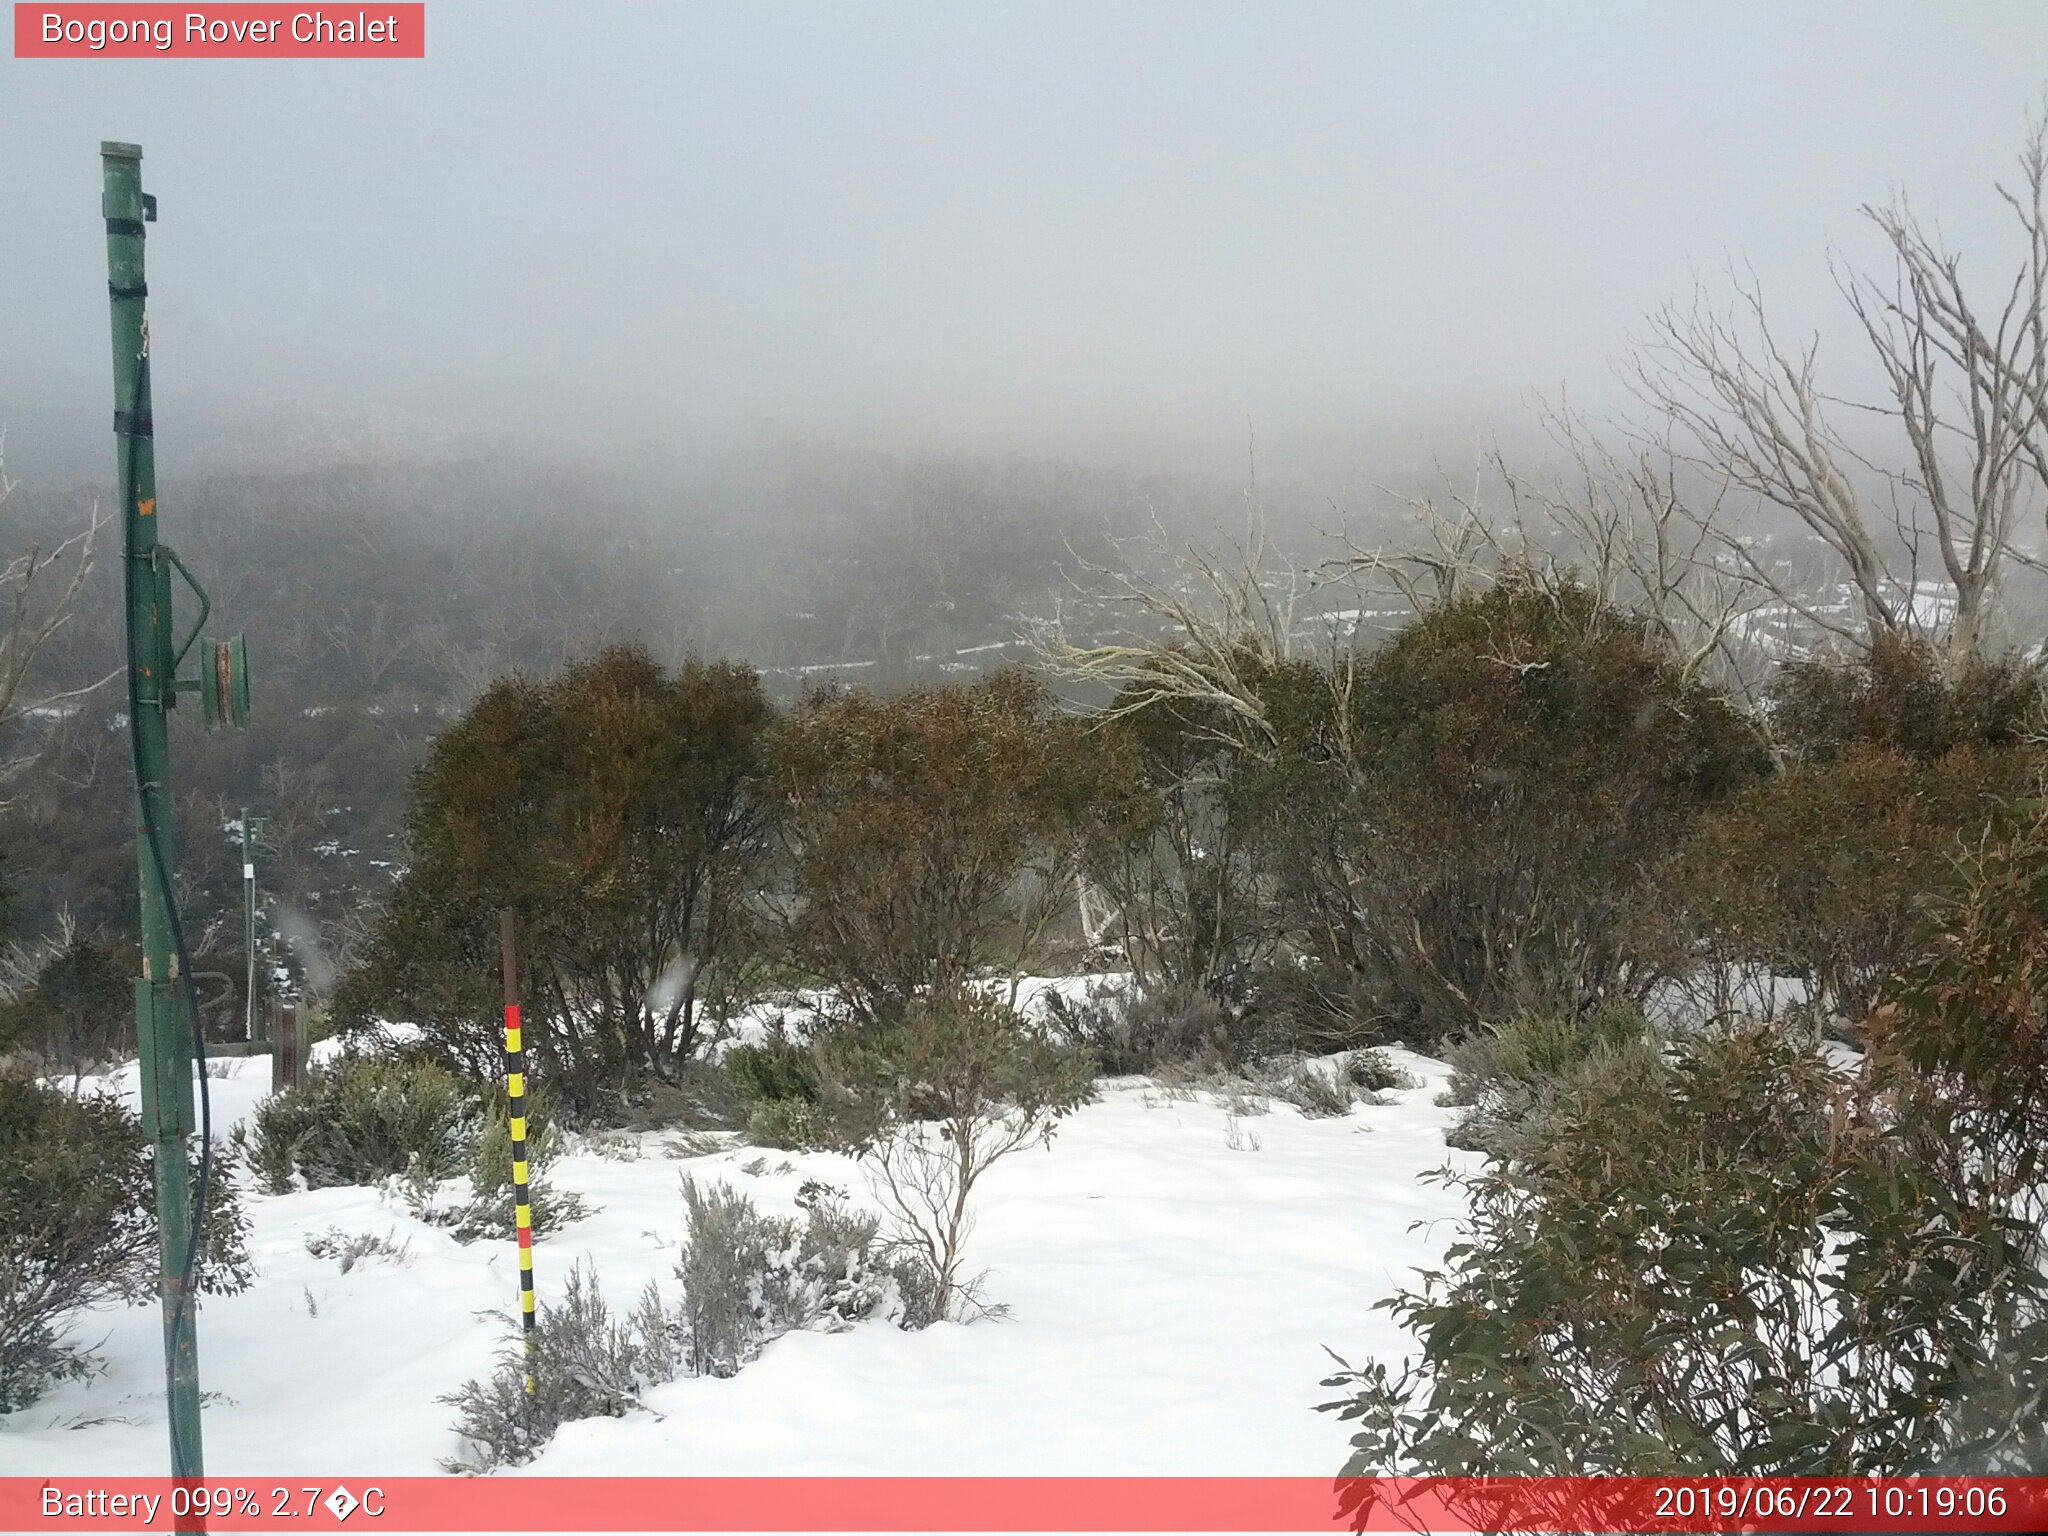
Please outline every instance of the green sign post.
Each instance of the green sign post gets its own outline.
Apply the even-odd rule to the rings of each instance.
[[[246,806],[241,809],[239,827],[241,842],[244,919],[243,934],[245,953],[245,1012],[244,1035],[246,1041],[252,1044],[258,1041],[257,1002],[256,883],[255,856],[262,823],[252,819]]]

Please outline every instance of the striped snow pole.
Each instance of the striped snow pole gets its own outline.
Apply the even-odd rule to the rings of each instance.
[[[536,1307],[532,1262],[532,1227],[526,1137],[524,1058],[520,1009],[518,999],[514,915],[509,908],[499,913],[503,972],[507,1089],[515,1211],[515,1227],[519,1259],[520,1300],[527,1366],[525,1387],[529,1397],[536,1392]]]

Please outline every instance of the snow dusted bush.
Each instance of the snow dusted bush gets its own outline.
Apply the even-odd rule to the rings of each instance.
[[[766,1217],[745,1197],[721,1182],[702,1188],[687,1177],[682,1184],[689,1232],[677,1270],[684,1297],[672,1308],[651,1282],[626,1317],[614,1316],[592,1276],[572,1268],[559,1303],[538,1305],[533,1350],[516,1327],[509,1331],[494,1373],[439,1400],[457,1408],[461,1452],[444,1463],[449,1471],[480,1472],[530,1461],[563,1423],[586,1418],[623,1416],[651,1386],[683,1376],[731,1377],[775,1338],[803,1327],[835,1331],[866,1318],[886,1315],[905,1327],[924,1326],[934,1314],[917,1268],[894,1261],[877,1241],[878,1218],[844,1209],[835,1192],[808,1185],[800,1197],[805,1220]]]
[[[911,1328],[930,1321],[931,1310],[916,1268],[894,1260],[877,1241],[879,1218],[847,1209],[828,1193],[809,1199],[804,1221],[765,1216],[745,1197],[721,1182],[704,1188],[688,1177],[683,1183],[689,1233],[677,1271],[683,1290],[681,1314],[685,1364],[692,1375],[733,1376],[775,1337],[800,1328],[838,1329],[870,1316],[886,1315]]]
[[[1348,1053],[1343,1059],[1340,1071],[1344,1080],[1367,1094],[1375,1094],[1395,1089],[1411,1088],[1417,1086],[1414,1079],[1394,1066],[1382,1050],[1365,1049]]]
[[[322,1233],[308,1236],[305,1241],[306,1250],[313,1258],[334,1258],[343,1274],[349,1273],[356,1265],[374,1260],[384,1260],[401,1267],[411,1264],[413,1258],[410,1241],[397,1239],[393,1231],[381,1235],[371,1232],[346,1233],[336,1226]]]
[[[513,1152],[507,1104],[501,1094],[492,1109],[480,1117],[470,1141],[467,1169],[473,1197],[442,1218],[461,1242],[513,1236],[515,1199],[512,1175]],[[543,1171],[560,1155],[563,1137],[550,1116],[543,1096],[529,1093],[526,1103],[528,1127],[525,1150],[529,1171],[528,1191],[532,1230],[541,1236],[590,1213],[580,1195],[558,1193],[548,1182]]]
[[[1263,1090],[1271,1096],[1291,1105],[1307,1118],[1334,1118],[1346,1114],[1363,1095],[1340,1071],[1327,1070],[1310,1061],[1299,1060],[1279,1064],[1277,1069],[1261,1075],[1259,1080]]]
[[[255,1112],[253,1133],[241,1138],[262,1187],[271,1194],[288,1192],[300,1178],[308,1188],[371,1184],[396,1174],[429,1181],[450,1177],[460,1169],[469,1119],[460,1082],[451,1072],[430,1062],[391,1056],[346,1055],[310,1069],[302,1086],[266,1100]]]
[[[731,1377],[757,1352],[767,1333],[768,1305],[765,1282],[772,1257],[790,1246],[794,1225],[763,1216],[749,1199],[719,1181],[702,1190],[693,1178],[685,1177],[682,1186],[689,1232],[677,1273],[683,1284],[683,1313],[688,1337],[686,1358],[692,1373]]]
[[[1494,1030],[1471,1033],[1446,1053],[1452,1069],[1445,1102],[1473,1110],[1447,1137],[1454,1146],[1480,1150],[1494,1133],[1527,1118],[1555,1082],[1608,1073],[1621,1078],[1656,1072],[1660,1057],[1642,1010],[1630,1004],[1609,1004],[1572,1016],[1516,1015]]]
[[[65,1336],[80,1314],[90,1308],[145,1299],[154,1288],[157,1258],[151,1151],[137,1117],[112,1100],[71,1097],[24,1077],[0,1071],[0,1413],[27,1405],[55,1381],[83,1377],[93,1370],[92,1356]],[[224,1148],[216,1148],[210,1180],[205,1236],[195,1275],[201,1292],[223,1295],[244,1290],[253,1275],[247,1248],[248,1222],[236,1197],[231,1159]]]
[[[515,1323],[501,1348],[498,1365],[488,1378],[471,1381],[439,1401],[457,1408],[462,1451],[442,1464],[450,1472],[482,1472],[530,1461],[564,1422],[597,1417],[620,1417],[636,1404],[646,1387],[663,1378],[649,1368],[673,1363],[673,1349],[657,1297],[654,1309],[655,1333],[649,1336],[644,1305],[628,1320],[613,1318],[593,1274],[586,1280],[579,1265],[566,1275],[560,1303],[542,1302],[536,1309],[535,1339],[529,1351],[523,1330]]]

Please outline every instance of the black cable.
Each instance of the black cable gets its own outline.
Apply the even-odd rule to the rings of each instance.
[[[137,565],[136,552],[123,541],[124,589],[127,601],[127,669],[131,756],[137,785],[141,824],[178,964],[179,993],[189,1018],[197,1067],[201,1147],[196,1190],[171,1333],[174,1345],[181,1337],[190,1302],[209,1204],[212,1168],[210,1094],[202,1019],[197,1003],[192,964],[151,795],[147,791],[140,733],[141,703],[137,681],[140,660],[135,625]],[[145,421],[149,414],[149,365],[146,353],[137,360],[132,412]],[[138,443],[131,440],[128,482],[125,488],[124,521],[131,516],[140,492]],[[158,686],[166,691],[174,686],[175,678],[161,675]]]

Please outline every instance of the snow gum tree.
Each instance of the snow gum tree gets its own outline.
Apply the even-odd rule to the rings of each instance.
[[[896,1021],[914,999],[939,986],[991,971],[1014,979],[1069,905],[1104,761],[1099,744],[1078,721],[1058,715],[1044,686],[1019,671],[1005,671],[974,684],[883,695],[816,693],[798,705],[780,735],[775,774],[778,822],[792,875],[783,908],[785,937],[796,964],[838,988],[855,1017],[868,1024]]]
[[[743,958],[746,904],[766,848],[767,812],[760,790],[773,714],[753,670],[739,664],[690,661],[671,677],[638,647],[613,647],[544,681],[505,678],[485,690],[461,721],[437,738],[414,783],[407,830],[411,861],[371,942],[367,964],[344,983],[336,1008],[344,1023],[362,1026],[380,1015],[420,1022],[436,1049],[486,1078],[497,1070],[497,910],[510,906],[519,918],[528,1050],[563,1110],[586,1115],[636,1079],[671,1076],[704,1038],[706,979]]]

